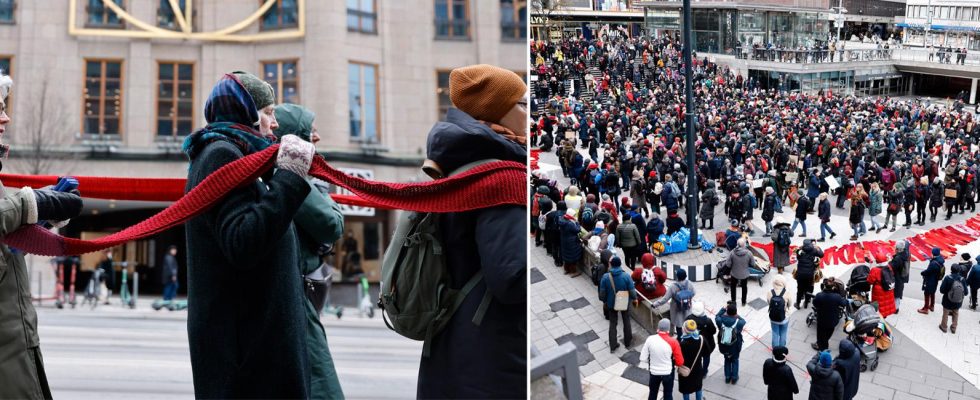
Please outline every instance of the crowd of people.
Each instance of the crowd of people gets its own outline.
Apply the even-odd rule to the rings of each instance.
[[[773,243],[773,266],[779,272],[767,291],[774,352],[764,371],[771,398],[791,398],[797,386],[785,362],[789,310],[816,308],[817,341],[811,345],[817,353],[806,367],[812,377],[811,398],[851,399],[857,392],[856,348],[844,338],[836,361],[829,352],[831,335],[840,323],[849,300],[834,290],[834,278],[822,279],[819,264],[823,253],[818,244],[838,235],[830,227],[833,209],[845,210],[854,241],[872,231],[896,230],[904,213],[903,228],[977,209],[977,124],[959,101],[949,108],[932,107],[920,101],[856,97],[821,91],[815,94],[783,92],[761,86],[725,67],[694,56],[695,136],[695,176],[688,176],[681,51],[678,38],[670,36],[634,38],[605,34],[596,39],[573,38],[555,42],[533,41],[530,54],[534,63],[531,144],[556,155],[562,173],[572,183],[565,188],[543,171],[532,172],[531,227],[536,240],[570,276],[590,271],[609,323],[609,349],[618,349],[617,326],[640,301],[655,309],[669,303],[669,316],[660,321],[657,332],[643,344],[640,365],[650,370],[651,399],[663,385],[665,398],[670,398],[676,370],[681,394],[701,398],[701,385],[713,347],[724,356],[726,383],[737,383],[744,319],[738,316],[737,288],[742,287],[741,306],[746,306],[746,283],[754,258],[747,249],[752,238],[769,237]],[[702,229],[714,230],[715,213],[722,212],[731,225],[724,233],[731,300],[710,319],[683,270],[677,270],[675,282],[667,282],[665,271],[654,265],[654,255],[662,251],[661,234],[671,234],[686,226],[681,209],[696,208]],[[926,301],[920,313],[933,312],[936,289],[943,293],[941,330],[954,332],[966,289],[974,300],[980,278],[980,265],[958,265],[946,276],[938,248],[923,274]],[[870,260],[871,299],[884,317],[898,312],[910,271],[908,245],[900,240],[890,260]],[[804,243],[795,250],[795,303],[782,274],[790,264],[792,243],[798,232]],[[808,235],[806,223],[815,215],[819,221],[820,237]],[[688,180],[694,178],[698,196],[685,196]],[[624,324],[623,345],[633,345],[629,324]]]

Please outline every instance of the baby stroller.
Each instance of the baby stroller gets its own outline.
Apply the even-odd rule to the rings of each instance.
[[[860,371],[863,372],[869,369],[874,372],[878,365],[878,352],[887,351],[891,345],[891,332],[877,310],[870,304],[861,304],[852,315],[847,317],[844,326],[844,332],[848,335],[848,339],[858,348],[861,354],[861,360]]]
[[[852,271],[847,286],[847,296],[844,297],[852,301],[860,302],[860,304],[854,303],[858,306],[865,304],[870,298],[871,285],[868,282],[868,278],[871,270],[869,266],[861,264],[855,267]]]
[[[761,287],[763,284],[763,277],[771,270],[771,264],[768,260],[768,257],[763,253],[754,247],[748,246],[750,253],[752,253],[755,263],[755,268],[751,264],[749,267],[749,279],[756,279]]]
[[[847,290],[842,282],[832,277],[830,278],[824,279],[820,287],[821,291],[822,291],[829,287],[832,291],[837,293],[846,299],[847,297]],[[815,306],[806,317],[806,323],[809,328],[811,326],[817,321],[817,310]]]

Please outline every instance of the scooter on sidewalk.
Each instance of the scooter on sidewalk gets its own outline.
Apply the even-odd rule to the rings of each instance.
[[[361,316],[367,315],[369,318],[373,318],[375,306],[371,300],[369,289],[369,284],[366,276],[362,275],[359,279],[358,290],[358,307]]]

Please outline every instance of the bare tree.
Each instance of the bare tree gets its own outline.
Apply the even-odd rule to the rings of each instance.
[[[68,175],[77,164],[82,154],[70,150],[73,142],[73,133],[77,128],[66,111],[68,107],[63,98],[54,94],[49,86],[49,80],[45,78],[35,87],[22,85],[27,91],[29,101],[21,101],[19,109],[14,117],[15,126],[9,140],[12,146],[10,159],[8,164],[14,172],[36,175]]]

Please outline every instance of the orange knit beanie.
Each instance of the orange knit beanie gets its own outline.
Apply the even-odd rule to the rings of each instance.
[[[494,123],[498,123],[527,93],[527,87],[524,81],[514,72],[494,66],[485,64],[478,64],[454,69],[450,74],[450,96],[453,104],[459,109],[476,119]]]

